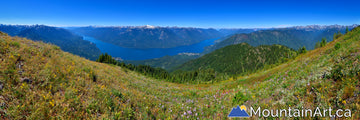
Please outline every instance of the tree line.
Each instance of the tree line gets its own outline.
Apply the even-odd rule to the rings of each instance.
[[[200,70],[202,69],[191,71],[176,71],[172,73],[170,73],[165,70],[161,68],[155,68],[148,65],[139,65],[127,64],[123,62],[120,62],[116,60],[106,53],[100,55],[96,62],[111,64],[119,66],[127,69],[133,71],[140,73],[146,76],[153,77],[153,78],[165,80],[170,82],[183,83],[197,83],[212,82],[217,81],[224,78],[224,74],[220,74],[216,73],[213,69],[208,69]]]

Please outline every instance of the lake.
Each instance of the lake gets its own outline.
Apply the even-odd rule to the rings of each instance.
[[[119,57],[125,60],[143,60],[147,59],[158,58],[168,55],[173,56],[171,55],[176,55],[180,53],[199,53],[203,52],[204,48],[204,47],[208,46],[213,45],[215,40],[220,39],[218,38],[217,38],[205,40],[195,44],[185,46],[181,46],[170,48],[148,48],[144,49],[134,48],[126,48],[115,45],[101,41],[89,36],[82,35],[84,40],[90,41],[91,42],[95,44],[99,48],[102,53],[107,53],[112,56],[115,57]]]

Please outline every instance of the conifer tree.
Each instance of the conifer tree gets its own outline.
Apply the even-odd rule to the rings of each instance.
[[[301,54],[308,52],[307,51],[305,46],[304,46],[298,50],[298,53]]]
[[[326,45],[327,43],[326,38],[322,38],[322,40],[320,44],[320,47],[322,47]]]

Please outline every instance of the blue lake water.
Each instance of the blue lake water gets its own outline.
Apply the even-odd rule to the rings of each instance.
[[[86,36],[82,35],[84,40],[90,41],[91,42],[95,44],[99,48],[102,53],[107,53],[112,56],[115,57],[119,57],[125,60],[143,60],[147,59],[158,58],[168,55],[176,55],[179,53],[185,53],[183,52],[192,53],[199,53],[203,52],[204,48],[204,47],[209,46],[214,44],[214,41],[218,39],[219,38],[210,39],[202,41],[198,43],[186,46],[181,46],[170,48],[148,48],[144,49],[132,48],[126,48],[115,45],[101,41],[89,36]]]

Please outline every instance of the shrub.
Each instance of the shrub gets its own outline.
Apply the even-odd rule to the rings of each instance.
[[[97,74],[96,76],[93,72],[91,75],[91,77],[93,81],[93,82],[97,82]]]
[[[19,42],[11,42],[10,44],[11,46],[20,47],[20,46]]]
[[[120,91],[113,89],[112,92],[114,96],[120,98],[120,99],[124,98],[124,96]]]
[[[194,91],[190,91],[190,95],[193,97],[196,97],[197,95],[198,94]]]
[[[327,76],[329,77],[326,78],[331,78],[335,80],[335,81],[339,80],[343,77],[345,76],[343,70],[343,66],[339,65],[337,65],[336,64],[335,69],[331,70],[331,74]]]
[[[333,37],[334,40],[337,39],[343,35],[341,32],[337,32],[339,33],[334,33],[334,39]]]
[[[346,86],[344,89],[343,98],[346,99],[352,97],[354,94],[355,88],[352,86]]]
[[[326,38],[322,38],[320,45],[320,47],[324,47],[327,43]]]
[[[60,47],[57,46],[53,46],[53,49],[58,50],[60,50]]]
[[[298,50],[298,53],[301,54],[308,52],[307,51],[306,47],[304,46]]]
[[[341,45],[340,43],[336,43],[335,47],[335,51],[336,50],[340,49]]]
[[[245,95],[243,94],[245,93],[239,92],[237,93],[236,93],[233,99],[233,104],[241,105],[249,99],[250,98]]]

